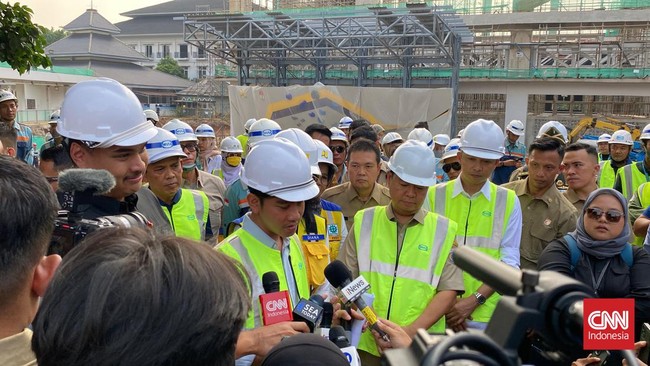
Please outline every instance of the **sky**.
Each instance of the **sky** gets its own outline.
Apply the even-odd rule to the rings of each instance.
[[[157,4],[169,1],[171,0],[25,0],[17,1],[9,0],[12,4],[18,2],[22,5],[26,5],[34,11],[32,21],[44,27],[57,29],[64,26],[70,22],[90,8],[92,2],[92,7],[111,22],[114,23],[130,19],[119,15],[121,13]]]

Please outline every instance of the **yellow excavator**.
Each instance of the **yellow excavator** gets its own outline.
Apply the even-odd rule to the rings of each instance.
[[[601,119],[594,117],[586,117],[581,119],[569,133],[569,141],[573,143],[580,139],[584,134],[587,129],[591,128],[611,131],[613,132],[622,129],[626,130],[630,132],[634,141],[638,140],[641,134],[641,130],[635,126],[612,118],[605,117]]]

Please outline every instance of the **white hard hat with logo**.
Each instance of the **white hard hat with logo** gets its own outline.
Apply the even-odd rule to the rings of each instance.
[[[428,146],[431,147],[433,144],[433,137],[430,131],[424,128],[414,128],[409,134],[407,138],[407,140],[415,140],[420,141],[424,143]]]
[[[449,143],[444,148],[442,156],[440,160],[441,162],[446,159],[452,157],[456,156],[460,148],[461,144],[460,145],[461,139],[459,138],[453,138],[455,139],[451,139]]]
[[[159,122],[159,117],[157,113],[153,110],[149,109],[143,111],[147,119],[155,121],[156,123]]]
[[[640,140],[643,140],[650,139],[650,123],[643,128],[642,133],[640,137]]]
[[[450,141],[450,137],[446,134],[438,134],[434,136],[433,135],[433,139],[434,143],[442,146],[446,146]]]
[[[346,135],[342,130],[336,127],[334,127],[330,128],[331,133],[332,131],[331,141],[342,141],[346,143],[346,145],[349,143]]]
[[[183,151],[178,140],[175,135],[165,129],[156,127],[157,131],[156,136],[147,142],[145,146],[149,157],[149,164],[154,163],[170,157],[174,157],[187,158],[186,154]]]
[[[569,142],[568,141],[568,133],[566,127],[558,121],[549,121],[541,126],[536,138],[540,138],[545,136],[555,138],[561,140],[565,143]]]
[[[320,169],[318,166],[318,147],[313,139],[305,131],[295,128],[289,128],[278,133],[274,138],[284,138],[296,144],[305,154],[310,162],[312,174],[321,175]]]
[[[436,159],[432,149],[420,141],[411,139],[406,141],[397,148],[391,157],[388,163],[389,169],[402,180],[408,183],[419,186],[432,186],[436,184]]]
[[[8,100],[14,100],[14,101],[18,102],[18,100],[15,95],[11,92],[7,90],[0,90],[0,103],[4,102]]]
[[[395,132],[390,132],[386,134],[385,135],[382,140],[382,145],[390,143],[397,141],[403,141],[403,139],[402,137],[399,133]]]
[[[227,136],[221,141],[220,145],[220,149],[223,154],[223,152],[232,153],[243,153],[243,150],[240,141],[236,138],[231,136]]]
[[[309,161],[304,153],[292,142],[283,138],[274,138],[256,143],[248,153],[241,176],[242,182],[248,187],[289,202],[299,202],[309,200],[319,194],[319,188],[312,177],[311,168]]]
[[[282,130],[282,129],[278,123],[269,119],[263,118],[253,123],[250,128],[248,134],[248,144],[252,146],[253,145],[261,141],[273,138],[277,134]]]
[[[50,124],[57,125],[60,118],[60,110],[56,110],[52,112],[50,116],[50,120],[47,122]]]
[[[192,141],[196,142],[198,140],[194,132],[194,131],[190,125],[178,119],[173,119],[162,126],[162,128],[174,134],[180,142]]]
[[[333,162],[333,154],[329,147],[323,142],[319,140],[314,140],[317,146],[318,150],[317,155],[318,153],[318,163],[324,163],[329,165],[331,170],[332,168],[335,172],[337,169],[336,165]]]
[[[342,118],[341,118],[338,125],[338,128],[342,130],[343,129],[349,129],[353,121],[350,117],[346,116]]]
[[[610,141],[610,140],[612,136],[610,134],[604,133],[599,136],[597,141],[599,142],[597,143],[606,142]]]
[[[206,124],[202,124],[196,127],[195,134],[197,137],[214,138],[216,137],[213,129],[210,125]]]
[[[508,123],[506,130],[518,136],[522,136],[523,135],[525,131],[523,122],[519,120],[513,120]]]
[[[499,159],[503,156],[505,152],[504,141],[505,137],[503,131],[494,121],[482,119],[479,119],[469,124],[464,130],[461,139],[460,151],[466,154],[477,158],[494,160]]]
[[[613,133],[608,143],[611,144],[621,144],[631,146],[633,145],[633,140],[631,135],[629,131],[623,130],[618,130]]]
[[[84,81],[72,86],[65,95],[60,112],[60,117],[57,127],[57,132],[64,137],[85,142],[90,148],[106,148],[114,146],[135,146],[145,143],[156,135],[157,131],[154,125],[145,118],[140,102],[133,92],[123,85],[114,80],[106,78],[99,78],[94,80]]]

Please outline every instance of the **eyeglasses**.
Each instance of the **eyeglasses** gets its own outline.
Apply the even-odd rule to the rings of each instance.
[[[340,154],[346,151],[346,148],[343,146],[330,146],[330,151],[331,149],[333,153],[337,153]]]
[[[186,150],[189,152],[193,152],[197,150],[198,149],[198,145],[196,144],[181,144],[181,148],[184,150]]]
[[[455,163],[448,164],[444,164],[442,167],[443,171],[446,173],[447,173],[452,169],[459,171],[461,170],[461,164],[458,162],[453,162]]]
[[[618,223],[624,215],[624,213],[616,210],[610,210],[606,212],[599,208],[588,208],[586,211],[588,217],[594,220],[599,220],[604,214],[607,221],[611,223]]]

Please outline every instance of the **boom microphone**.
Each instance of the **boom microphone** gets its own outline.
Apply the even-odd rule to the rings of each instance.
[[[65,170],[60,173],[58,190],[64,192],[83,192],[95,195],[102,195],[108,193],[115,187],[116,183],[114,176],[109,171],[102,169],[79,169],[75,168]]]
[[[262,277],[262,282],[266,293],[259,296],[260,305],[262,314],[263,325],[270,325],[286,321],[292,321],[293,319],[290,309],[290,297],[288,291],[279,291],[279,280],[276,272],[271,271],[265,273]]]
[[[361,295],[367,291],[370,287],[369,283],[361,275],[352,282],[352,274],[348,268],[339,260],[335,260],[326,266],[324,272],[325,276],[332,286],[339,288],[341,294],[347,303],[352,302],[356,305],[365,317],[370,327],[374,330],[378,332],[385,341],[389,341],[388,335],[380,329],[377,324],[377,317],[373,310],[366,304]]]

